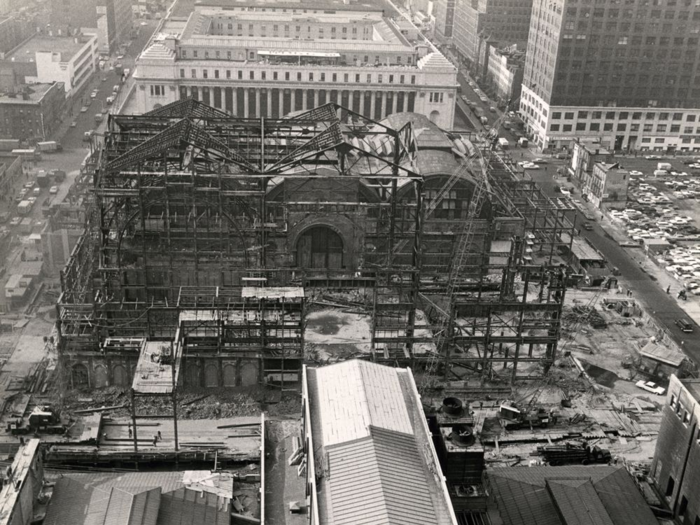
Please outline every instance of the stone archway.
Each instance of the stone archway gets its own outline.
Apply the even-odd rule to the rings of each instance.
[[[316,225],[309,228],[302,233],[297,240],[296,246],[297,260],[297,266],[309,269],[339,269],[344,267],[343,253],[344,245],[342,237],[335,230],[328,226],[322,225]]]
[[[205,387],[219,387],[218,368],[215,364],[211,364],[206,365],[204,370],[205,374]]]
[[[115,365],[113,368],[113,385],[118,386],[124,387],[128,386],[128,375],[125,366],[121,365]]]
[[[436,110],[432,110],[429,116],[429,119],[432,123],[437,124],[439,121],[440,116],[440,112]]]
[[[93,388],[101,388],[105,387],[109,385],[107,369],[104,365],[100,364],[95,366],[93,376]]]

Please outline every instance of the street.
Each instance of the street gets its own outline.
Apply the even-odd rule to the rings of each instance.
[[[581,230],[580,235],[586,238],[604,255],[610,266],[618,268],[622,274],[620,278],[633,293],[633,297],[643,303],[651,315],[663,326],[674,341],[682,346],[687,356],[700,366],[700,328],[677,303],[675,296],[667,294],[631,257],[627,250],[641,250],[641,248],[623,248],[606,232],[598,220],[590,223],[594,226],[591,231]],[[558,182],[551,177],[559,166],[565,166],[567,161],[547,157],[548,164],[537,170],[526,170],[532,179],[538,182],[544,192],[551,197],[561,197],[561,193],[554,190]],[[649,174],[653,169],[657,161],[646,160],[642,157],[618,157],[614,159],[628,169],[637,169]],[[675,324],[676,319],[686,319],[692,322],[696,330],[692,333],[684,333]],[[513,150],[514,159],[518,160],[518,151],[522,152],[530,160],[535,157],[535,153],[528,150]],[[582,212],[576,210],[576,226],[587,222]],[[680,162],[671,160],[671,162],[680,166]],[[596,218],[600,217],[600,212],[596,212]],[[579,198],[580,194],[573,197]]]

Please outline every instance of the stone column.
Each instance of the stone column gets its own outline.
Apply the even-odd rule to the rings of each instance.
[[[261,106],[260,108],[261,102],[261,96],[262,94],[260,88],[256,88],[254,92],[255,100],[255,113],[254,117],[260,117],[261,115]]]
[[[267,91],[267,117],[270,118],[272,117],[272,88],[268,88]]]
[[[232,105],[231,112],[229,112],[233,115],[237,115],[238,107],[237,92],[237,88],[235,87],[233,88],[232,89]]]
[[[313,107],[315,108],[319,106],[319,90],[317,89],[315,90],[314,91],[314,103]]]
[[[284,89],[282,86],[279,90],[279,115],[281,118],[284,114]]]
[[[248,119],[249,115],[249,90],[248,88],[244,88],[244,113],[243,117]]]
[[[364,90],[360,91],[360,109],[359,113],[366,116],[364,112],[365,110],[365,100],[366,92],[367,91]]]
[[[396,113],[397,112],[398,100],[398,94],[399,93],[395,92],[393,94],[392,100],[393,99],[392,109],[392,113]]]
[[[382,96],[382,111],[380,115],[381,118],[383,118],[388,114],[387,107],[387,93],[383,91]]]
[[[370,113],[369,118],[373,119],[375,118],[376,100],[376,93],[372,91],[370,93]]]
[[[308,89],[303,89],[302,94],[302,110],[306,110],[309,108],[308,101]]]
[[[296,111],[296,89],[291,89],[291,103],[290,112],[292,112]]]

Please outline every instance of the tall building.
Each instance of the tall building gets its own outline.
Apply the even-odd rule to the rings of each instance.
[[[660,492],[664,496],[669,507],[679,522],[695,525],[700,522],[700,500],[697,495],[700,485],[700,379],[679,379],[672,374],[669,386],[654,457],[651,469],[651,475],[655,481]]]
[[[451,42],[454,36],[455,11],[456,11],[458,0],[436,0],[435,7],[435,35],[438,40],[446,43]]]
[[[526,48],[530,26],[530,19],[532,8],[532,0],[505,1],[493,0],[463,0],[457,4],[455,15],[455,43],[460,57],[471,67],[476,71],[483,65],[478,56],[484,56],[483,45],[489,41],[497,41],[499,46],[504,47],[515,45],[524,52]]]
[[[619,150],[700,151],[700,2],[685,0],[663,2],[643,0],[628,0],[622,4],[617,0],[601,0],[591,5],[572,0],[534,0],[520,110],[534,141],[542,148],[564,146],[574,137],[599,139],[602,147]]]
[[[382,15],[380,10],[337,3],[308,7],[293,3],[279,5],[248,3],[237,6],[225,1],[221,5],[198,3],[188,19],[172,18],[165,21],[157,37],[138,58],[134,75],[136,83],[136,113],[143,113],[179,99],[191,97],[240,117],[276,117],[334,102],[371,118],[380,119],[390,114],[405,111],[421,113],[443,128],[450,129],[453,125],[457,81],[455,67],[414,29],[410,31]]]
[[[62,35],[71,34],[76,30],[87,29],[96,29],[99,51],[106,54],[118,52],[120,46],[125,45],[131,37],[132,23],[132,9],[130,0],[56,0],[51,2],[52,14],[51,26]]]

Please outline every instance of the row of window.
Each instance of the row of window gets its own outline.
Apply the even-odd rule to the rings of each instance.
[[[646,133],[664,133],[668,132],[673,133],[681,133],[681,125],[671,125],[670,128],[664,124],[657,125],[655,131],[653,124],[644,124],[642,131]],[[594,123],[578,122],[575,126],[575,131],[601,131],[601,123]],[[626,123],[618,123],[616,127],[611,123],[603,123],[602,131],[611,131],[626,132],[628,128]],[[550,131],[558,132],[560,129],[565,132],[569,132],[573,130],[573,124],[550,124]],[[683,127],[683,134],[691,134],[695,133],[700,135],[700,127],[696,129],[692,127]],[[628,131],[635,132],[640,131],[640,124],[631,124]]]
[[[683,112],[676,112],[672,113],[668,112],[630,112],[624,111],[620,112],[612,111],[595,111],[579,110],[576,115],[578,119],[583,119],[590,118],[594,120],[598,120],[602,119],[604,114],[605,120],[628,120],[631,115],[632,120],[654,120],[658,117],[658,121],[666,121],[670,119],[674,121],[683,121]],[[568,112],[552,111],[552,120],[561,120],[563,115],[564,120],[574,120],[574,112]],[[695,114],[688,114],[684,117],[686,122],[696,122],[699,117]]]
[[[635,10],[631,8],[620,9],[618,8],[611,8],[607,9],[601,8],[576,8],[574,5],[567,8],[567,17],[572,17],[589,18],[593,15],[593,18],[628,19],[635,17],[639,19],[672,19],[677,18],[681,20],[687,20],[690,16],[690,11],[686,10],[681,11],[654,9],[648,11],[644,9]],[[694,17],[700,13],[695,12],[692,19],[699,19]]]
[[[407,79],[407,75],[384,74],[368,73],[364,76],[364,82],[362,74],[356,73],[351,77],[351,73],[343,73],[309,72],[305,74],[302,72],[297,72],[293,77],[292,72],[264,71],[259,71],[249,70],[247,80],[271,80],[275,81],[280,80],[289,81],[295,78],[296,80],[301,82],[305,81],[312,82],[317,81],[324,82],[328,81],[350,83],[352,77],[355,83],[372,83],[375,81],[379,84],[386,83],[392,84],[396,83],[401,84],[405,84]],[[213,77],[209,77],[209,69],[201,69],[202,78],[223,79],[222,70],[217,69],[213,70]],[[244,71],[240,70],[236,71],[236,80],[244,80]],[[198,69],[192,68],[190,71],[190,78],[198,78]],[[225,70],[225,79],[233,79],[233,70]],[[410,75],[408,79],[412,85],[416,83],[416,75]],[[186,69],[180,68],[180,78],[186,78]]]
[[[336,31],[336,27],[329,24],[325,27],[330,29],[329,34],[335,34],[338,32],[342,34],[348,34],[348,26],[337,27],[342,31]],[[321,25],[317,26],[307,25],[305,28],[307,33],[311,33],[312,29],[317,29],[320,35],[324,33],[324,26]],[[256,29],[256,25],[249,22],[247,29],[252,34]],[[257,28],[261,33],[265,33],[268,27],[264,24],[260,24]],[[363,30],[363,34],[369,34],[372,32],[372,28],[364,25]],[[279,32],[279,24],[272,24],[272,30],[275,34]],[[286,36],[290,32],[290,25],[284,25],[283,29]],[[295,25],[295,32],[299,33],[303,31],[302,25]],[[243,31],[243,23],[237,23],[236,28],[237,31]],[[352,27],[350,33],[354,35],[358,34],[358,27]],[[227,30],[234,30],[233,23],[227,23]],[[223,30],[224,26],[221,22],[217,26],[219,30]]]
[[[602,4],[625,5],[655,6],[659,6],[664,5],[672,7],[675,6],[683,6],[687,7],[692,6],[696,0],[570,0],[571,4],[580,3],[588,5],[594,3],[598,5]]]
[[[686,425],[690,423],[691,416],[689,412],[679,400],[676,395],[670,395],[670,405],[671,409],[675,412],[682,421]],[[697,438],[700,439],[700,432]]]
[[[349,55],[341,54],[340,61],[346,63],[359,64],[357,63],[370,64],[372,63],[377,64],[387,63],[394,65],[411,65],[413,61],[412,55],[398,55],[394,56],[382,55]],[[201,57],[198,49],[189,49],[180,48],[180,58],[188,58],[190,52],[192,58],[200,58],[218,60],[225,58],[221,50],[204,50],[203,55]],[[234,51],[230,50],[226,50],[226,60],[232,60],[243,61],[248,60],[255,61],[262,57],[262,55],[258,56],[257,52],[253,50],[246,52],[242,50]]]

